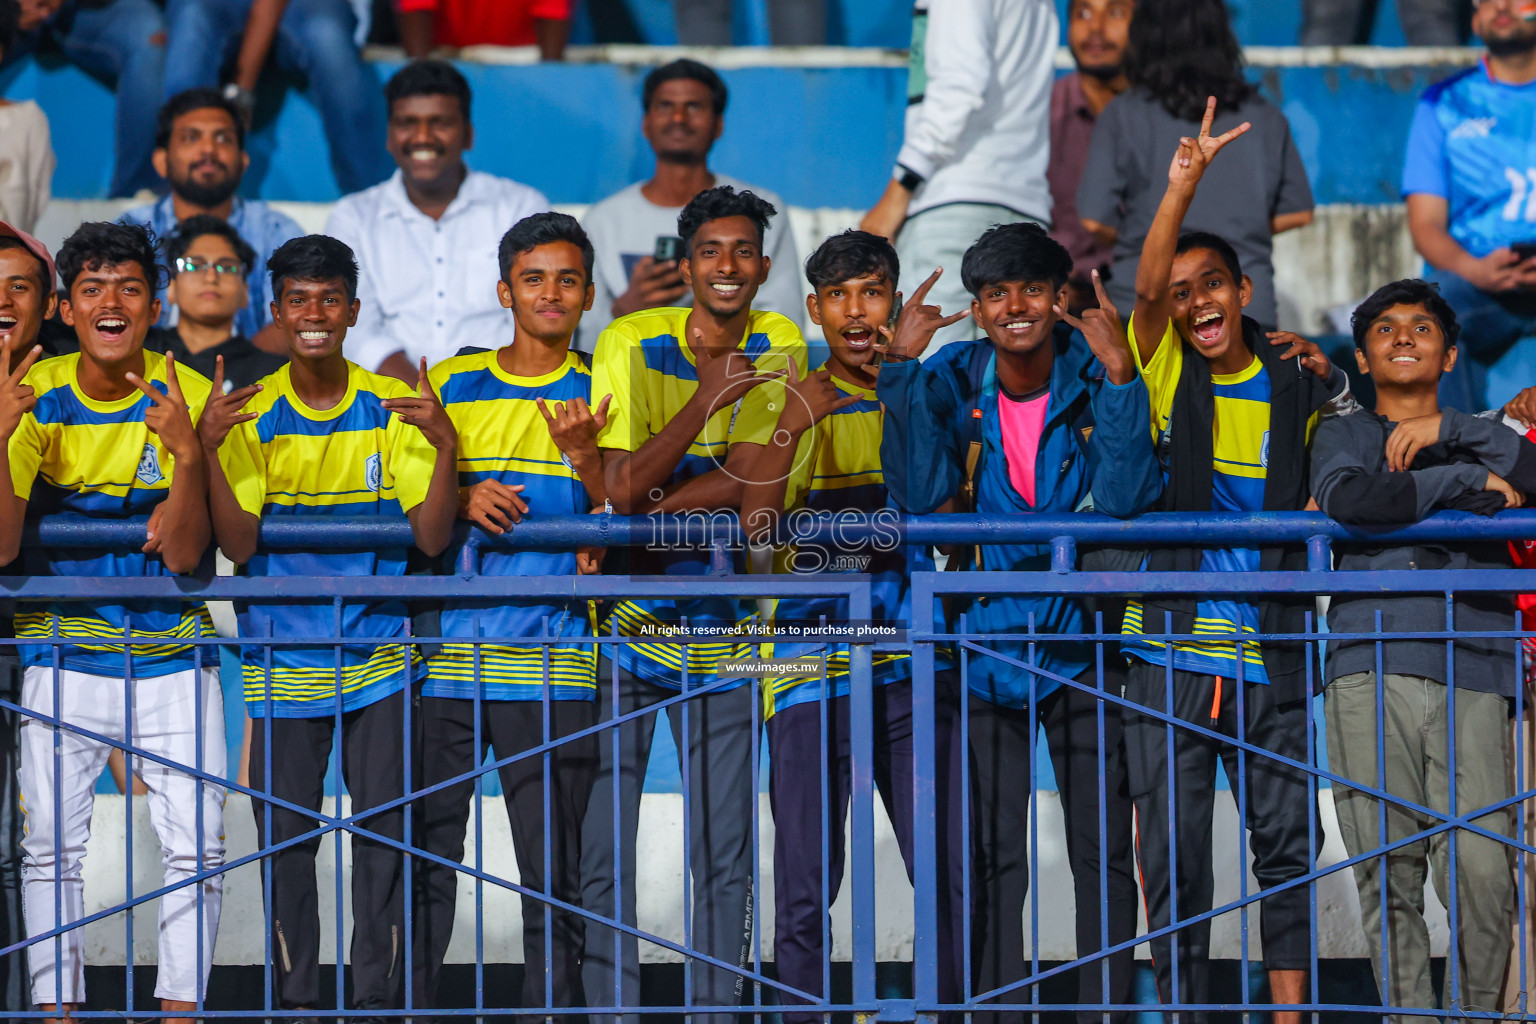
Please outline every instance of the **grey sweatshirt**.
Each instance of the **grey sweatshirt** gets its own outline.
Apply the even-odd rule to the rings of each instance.
[[[1312,491],[1323,511],[1343,524],[1368,526],[1403,526],[1446,508],[1461,507],[1482,492],[1490,470],[1524,493],[1536,493],[1536,446],[1502,423],[1445,409],[1438,443],[1421,452],[1407,472],[1389,472],[1383,446],[1396,424],[1366,410],[1320,422],[1312,446]],[[1447,628],[1443,594],[1341,594],[1333,597],[1327,620],[1331,633],[1373,633],[1379,610],[1384,634],[1441,631]],[[1463,568],[1507,568],[1511,564],[1506,544],[1486,543],[1393,546],[1339,545],[1334,564],[1337,571]],[[1518,676],[1517,643],[1512,639],[1466,637],[1455,642],[1454,684],[1461,688],[1513,696]],[[1391,639],[1381,643],[1382,671],[1448,682],[1448,661],[1444,639]],[[1464,633],[1515,629],[1515,607],[1510,594],[1457,594],[1453,603],[1454,629]],[[1324,681],[1376,668],[1376,642],[1370,639],[1330,640]]]

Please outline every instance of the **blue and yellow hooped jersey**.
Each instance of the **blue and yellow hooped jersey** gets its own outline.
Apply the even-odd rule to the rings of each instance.
[[[219,451],[220,464],[243,511],[259,517],[290,515],[400,515],[423,501],[432,473],[431,449],[412,449],[406,442],[420,432],[383,409],[383,400],[416,393],[402,382],[348,363],[348,389],[332,409],[310,409],[292,389],[289,365],[260,381],[263,388],[244,409],[258,417],[235,426]],[[409,643],[376,643],[405,637],[408,614],[403,600],[343,601],[339,612],[331,601],[244,605],[238,609],[242,637],[344,637],[348,644],[244,645],[242,655],[247,709],[253,717],[318,717],[334,713],[338,696],[344,711],[363,707],[401,690],[411,679],[419,657]],[[261,552],[246,567],[250,576],[402,576],[407,565],[405,547],[314,552]]]
[[[569,353],[560,368],[538,377],[516,377],[503,369],[493,351],[452,357],[435,366],[430,379],[459,434],[458,473],[461,492],[487,479],[522,488],[530,520],[540,516],[586,514],[593,506],[569,459],[559,450],[536,403],[541,397],[553,413],[557,404],[579,398],[592,404],[591,375],[576,353]],[[467,699],[479,694],[487,700],[540,700],[548,688],[550,699],[595,699],[597,654],[594,645],[571,642],[533,643],[535,637],[574,638],[593,636],[593,612],[588,601],[521,600],[511,596],[493,601],[450,602],[441,616],[443,636],[488,638],[483,644],[447,644],[430,660],[423,695]],[[482,550],[479,569],[484,576],[573,576],[577,572],[575,551],[519,550]]]
[[[907,554],[885,484],[881,460],[883,410],[874,392],[833,376],[831,381],[843,394],[858,396],[858,401],[831,414],[801,436],[784,497],[792,537],[795,517],[845,512],[874,513],[884,508],[891,516],[890,530],[853,548],[808,543],[781,550],[775,557],[775,572],[826,573],[864,573],[873,576],[872,610],[875,620],[910,624],[910,591],[907,585]],[[783,659],[824,656],[829,699],[849,693],[850,646],[841,644],[776,642],[762,645],[762,656]],[[846,623],[850,614],[846,599],[793,598],[772,601],[775,622],[816,623],[824,616],[828,623]],[[765,718],[789,706],[818,699],[823,691],[818,678],[788,676],[765,679],[763,689]],[[877,685],[909,679],[912,671],[909,653],[877,650],[874,654],[874,680]],[[743,405],[765,406],[778,396],[751,394]]]
[[[29,502],[29,515],[69,512],[104,518],[123,518],[149,514],[169,493],[175,470],[174,459],[143,420],[152,400],[135,388],[118,401],[99,401],[88,396],[78,383],[79,352],[37,362],[24,379],[37,393],[37,406],[23,417],[8,446],[13,492]],[[205,604],[137,601],[132,605],[64,603],[23,606],[16,616],[17,638],[48,637],[56,627],[60,636],[91,638],[59,646],[63,669],[119,678],[127,669],[124,644],[107,642],[130,631],[132,637],[156,638],[163,642],[133,645],[132,674],[147,678],[195,668],[194,646],[176,640],[214,635]],[[28,564],[42,563],[33,571],[72,576],[171,576],[160,559],[137,552],[69,549],[28,553]],[[183,365],[176,374],[194,423],[212,390],[209,381]],[[158,389],[167,392],[164,356],[145,351],[143,377]],[[21,647],[27,665],[52,665],[53,645],[41,644]],[[218,664],[211,651],[205,651],[202,665]]]
[[[658,308],[617,318],[599,337],[593,367],[593,395],[614,395],[607,424],[598,439],[600,448],[634,452],[675,418],[699,388],[696,357],[686,341],[689,308]],[[681,687],[685,667],[691,684],[710,682],[720,659],[747,656],[749,645],[729,641],[683,645],[663,642],[637,642],[617,647],[618,664],[651,683],[674,688]],[[754,415],[746,401],[718,409],[708,420],[663,488],[682,483],[724,466],[730,443],[765,444],[777,425],[777,412]],[[734,601],[717,598],[681,600],[653,599],[619,602],[603,630],[639,638],[687,618],[694,627],[722,629],[735,625],[751,613]],[[806,345],[796,324],[775,312],[753,311],[739,348],[751,358],[758,371],[784,371],[793,359],[801,375],[807,371]],[[695,576],[709,573],[709,552],[700,549],[636,550],[631,551],[631,570],[634,574]],[[783,393],[783,383],[758,385],[755,391]]]

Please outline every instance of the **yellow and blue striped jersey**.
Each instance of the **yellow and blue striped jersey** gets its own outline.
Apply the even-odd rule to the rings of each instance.
[[[496,351],[455,356],[435,366],[430,379],[459,434],[458,473],[461,490],[488,479],[522,487],[529,520],[540,516],[585,514],[593,507],[583,483],[552,438],[536,402],[542,397],[549,407],[578,397],[591,403],[591,374],[575,352],[558,369],[538,377],[512,376],[501,367]],[[479,694],[487,700],[540,700],[548,688],[551,699],[595,699],[597,654],[592,644],[554,642],[544,646],[530,639],[538,637],[572,638],[592,636],[592,609],[586,600],[509,599],[450,603],[442,609],[442,636],[493,638],[478,645],[446,643],[430,660],[423,695],[467,699]],[[572,576],[577,573],[575,551],[485,550],[479,555],[482,576]]]
[[[175,470],[174,459],[143,420],[153,402],[136,388],[122,399],[106,402],[91,399],[78,384],[79,352],[37,362],[24,379],[37,395],[36,407],[24,415],[8,446],[13,492],[29,502],[29,515],[72,512],[106,519],[145,515],[168,496]],[[92,640],[59,645],[63,669],[99,675],[123,676],[127,668],[123,644],[106,642],[112,637],[160,638],[166,642],[133,646],[132,674],[141,678],[189,670],[197,664],[193,645],[174,641],[214,634],[204,603],[135,601],[133,605],[64,603],[24,606],[15,617],[18,639],[52,636],[55,625],[60,636]],[[28,554],[29,571],[72,576],[171,576],[160,559],[137,551],[48,550]],[[212,391],[210,382],[194,371],[179,365],[176,375],[194,423]],[[164,355],[144,351],[144,378],[163,393],[167,391]],[[21,647],[27,665],[52,665],[53,645],[40,644]],[[205,650],[203,664],[217,664]]]
[[[634,453],[680,412],[698,389],[697,361],[686,340],[689,308],[657,308],[617,318],[599,337],[594,358],[592,394],[614,396],[607,424],[598,439],[599,447]],[[685,644],[640,641],[617,647],[617,662],[641,678],[665,687],[680,688],[685,667],[691,684],[709,682],[720,659],[746,654],[746,645],[730,642]],[[664,489],[724,466],[729,443],[766,443],[777,425],[777,414],[758,404],[756,416],[744,401],[721,408],[711,416],[665,484]],[[616,605],[605,631],[615,629],[620,636],[641,637],[654,628],[675,625],[684,617],[695,627],[722,628],[740,621],[742,614],[737,602],[724,598],[625,600]],[[759,372],[786,370],[792,358],[803,375],[807,366],[806,345],[796,324],[777,313],[753,310],[740,347],[753,361]],[[629,571],[636,574],[694,576],[708,574],[710,558],[703,549],[634,550]],[[783,384],[769,383],[755,388],[783,395]]]
[[[432,472],[432,456],[406,444],[419,431],[383,409],[382,400],[416,394],[407,384],[348,363],[348,386],[343,398],[331,409],[311,409],[294,393],[288,364],[261,381],[263,388],[244,409],[258,417],[235,426],[220,449],[220,465],[242,510],[260,517],[291,515],[399,515],[423,501]],[[411,678],[418,656],[408,643],[371,644],[366,641],[405,637],[408,613],[403,600],[344,600],[338,615],[331,600],[275,604],[244,603],[238,608],[241,634],[245,638],[338,636],[363,644],[244,645],[242,654],[245,697],[251,717],[318,717],[334,713],[339,693],[343,712],[363,707],[401,690]],[[407,567],[405,547],[316,552],[259,552],[246,567],[250,576],[401,576]]]
[[[857,395],[860,400],[831,414],[801,436],[785,493],[785,510],[800,515],[833,514],[848,511],[867,513],[890,506],[880,458],[883,410],[873,389],[863,389],[834,375],[830,380],[845,395]],[[910,622],[910,591],[906,584],[908,566],[893,525],[888,544],[875,539],[854,550],[836,550],[816,543],[780,550],[775,560],[775,572],[830,572],[867,573],[873,577],[872,609],[875,620]],[[825,656],[829,698],[841,697],[849,692],[849,646],[842,644],[776,642],[762,645],[762,657],[781,659]],[[782,623],[848,622],[849,611],[846,599],[795,598],[774,600],[774,621]],[[799,675],[765,679],[763,693],[765,718],[789,706],[818,699],[822,689],[819,680]],[[874,655],[874,680],[877,685],[911,678],[911,661],[908,653],[877,651]],[[778,396],[751,394],[742,408],[774,402]]]
[[[1258,511],[1263,509],[1270,424],[1270,381],[1262,363],[1256,355],[1245,369],[1233,374],[1212,374],[1214,467],[1212,493],[1212,511]],[[1251,637],[1259,631],[1259,610],[1254,602],[1223,597],[1198,600],[1193,633],[1211,638],[1174,643],[1173,667],[1180,671],[1233,678],[1238,676],[1237,636]],[[1155,440],[1167,433],[1186,352],[1171,321],[1153,358],[1143,367],[1135,342],[1133,324],[1128,323],[1132,350],[1150,394]],[[1165,631],[1162,622],[1144,622],[1141,602],[1130,600],[1123,620],[1124,652],[1155,664],[1166,664],[1166,643],[1143,635]],[[1206,549],[1202,555],[1202,571],[1258,571],[1259,551],[1255,548]],[[1243,645],[1242,677],[1247,681],[1268,683],[1258,641],[1249,639]],[[1316,424],[1316,413],[1308,423],[1308,438]]]

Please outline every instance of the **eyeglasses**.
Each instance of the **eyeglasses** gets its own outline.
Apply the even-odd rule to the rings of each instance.
[[[231,275],[238,276],[243,274],[243,267],[240,261],[236,259],[229,259],[217,260],[210,262],[196,257],[182,257],[176,259],[176,269],[182,273],[197,273],[205,271],[211,267],[218,275]]]

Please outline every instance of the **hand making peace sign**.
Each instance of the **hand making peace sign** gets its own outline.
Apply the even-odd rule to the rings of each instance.
[[[240,413],[248,401],[264,388],[259,384],[252,384],[225,394],[223,356],[217,356],[211,395],[197,423],[197,433],[205,451],[211,454],[217,452],[234,425],[258,418],[256,413]]]
[[[1219,136],[1212,137],[1210,133],[1218,101],[1212,95],[1208,100],[1199,135],[1194,139],[1183,137],[1169,168],[1169,180],[1171,185],[1184,186],[1191,189],[1197,184],[1210,162],[1221,149],[1250,129],[1251,123],[1246,121]]]
[[[19,365],[0,382],[0,439],[7,439],[13,436],[23,416],[35,406],[37,401],[35,390],[22,382],[28,372],[42,354],[42,346],[34,345]],[[0,346],[0,365],[10,366],[12,351],[12,341],[8,337]]]

